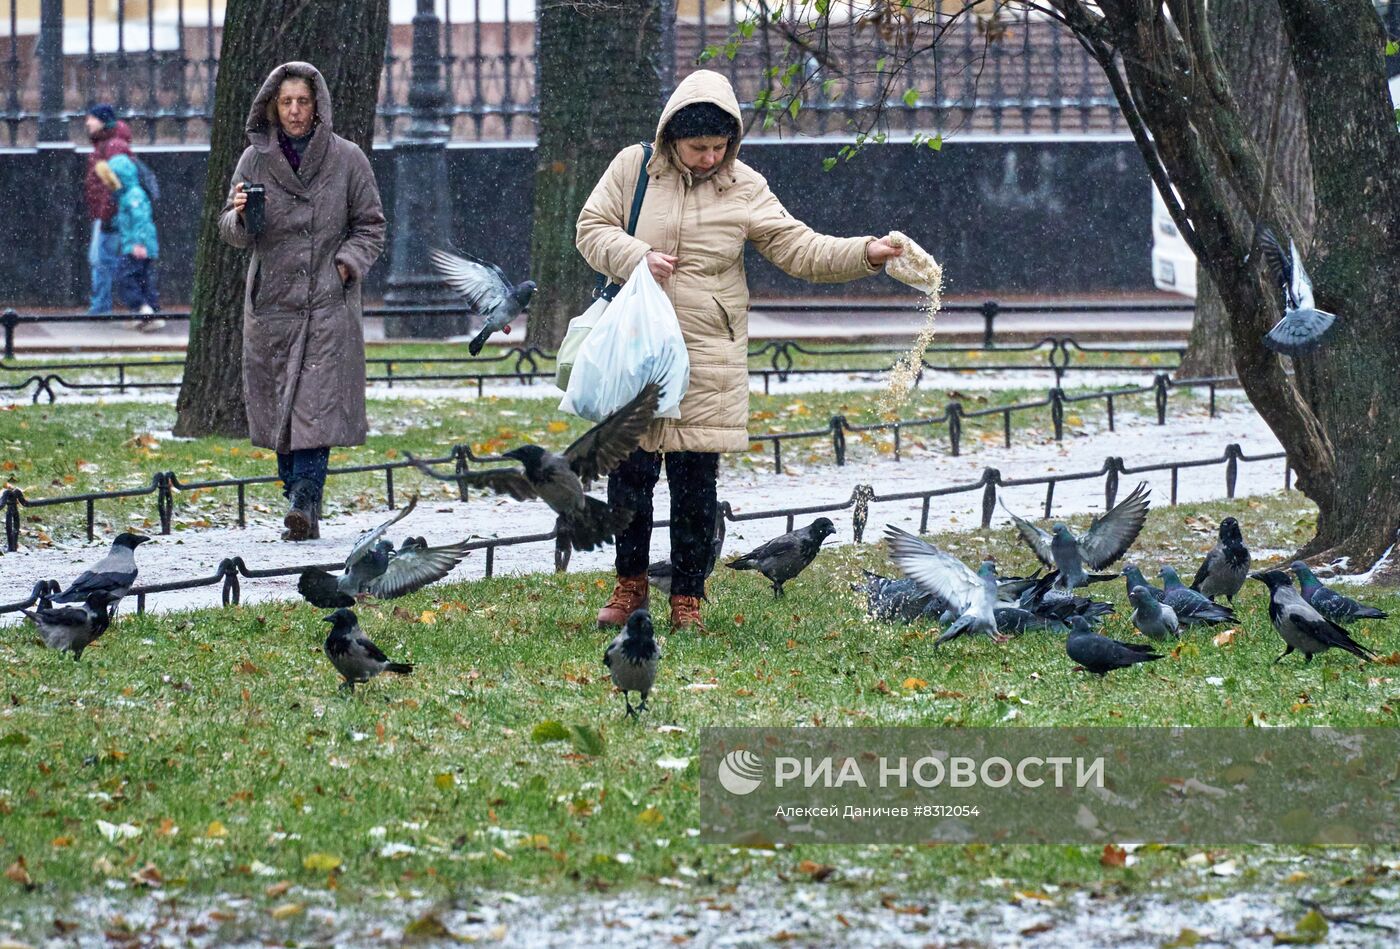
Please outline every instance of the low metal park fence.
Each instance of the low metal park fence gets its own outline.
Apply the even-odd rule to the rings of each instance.
[[[880,495],[871,485],[857,485],[846,500],[839,502],[736,513],[727,501],[719,507],[726,520],[733,523],[783,518],[786,530],[792,531],[797,517],[851,511],[853,543],[862,542],[871,504],[920,504],[919,533],[927,533],[933,499],[981,491],[981,528],[989,529],[1000,489],[1044,485],[1044,517],[1051,518],[1056,486],[1063,483],[1104,478],[1105,510],[1114,506],[1122,477],[1155,472],[1171,472],[1170,505],[1177,505],[1180,472],[1224,465],[1226,497],[1234,499],[1240,464],[1284,460],[1284,490],[1291,488],[1291,473],[1285,452],[1246,455],[1238,444],[1231,443],[1220,456],[1162,461],[1130,467],[1121,457],[1109,456],[1098,469],[1023,478],[1004,478],[999,470],[987,467],[975,482]],[[334,571],[344,566],[340,563],[291,566],[258,570],[250,568],[241,555],[223,559],[211,576],[136,586],[129,593],[136,598],[138,612],[144,612],[149,595],[221,585],[221,603],[226,606],[240,602],[240,578],[267,578],[296,575],[311,566]],[[567,570],[571,552],[567,541],[560,543],[556,531],[550,533],[480,539],[466,544],[468,550],[485,550],[484,577],[493,577],[496,549],[555,541],[554,563],[557,573]],[[60,587],[54,580],[37,581],[28,599],[0,606],[0,613],[14,612],[31,606]],[[669,527],[669,521],[657,521],[658,527]]]
[[[905,430],[933,430],[942,425],[952,456],[961,455],[964,420],[1001,416],[1004,447],[1011,448],[1013,437],[1012,415],[1048,408],[1055,441],[1064,440],[1067,405],[1104,402],[1108,429],[1116,430],[1116,403],[1127,397],[1151,395],[1158,426],[1167,424],[1171,389],[1207,389],[1210,417],[1217,413],[1217,389],[1238,385],[1237,381],[1226,377],[1174,381],[1159,373],[1151,385],[1070,395],[1055,387],[1043,399],[968,411],[957,401],[950,402],[939,415],[854,426],[842,415],[833,416],[824,427],[800,431],[752,435],[754,444],[771,443],[774,474],[783,472],[783,442],[830,440],[837,466],[847,464],[847,435],[886,432],[893,434],[893,458],[902,461]],[[160,534],[169,535],[172,528],[176,492],[233,488],[237,493],[237,527],[247,526],[248,487],[279,482],[277,477],[269,475],[188,482],[172,471],[154,473],[149,484],[130,488],[30,499],[18,486],[0,489],[0,514],[3,518],[6,550],[17,551],[21,532],[21,509],[84,504],[87,539],[94,540],[97,502],[153,495]],[[327,478],[378,471],[383,473],[388,509],[396,508],[395,472],[414,463],[406,461],[388,461],[330,469]],[[468,445],[458,444],[444,457],[421,459],[430,464],[452,464],[456,475],[465,476],[470,465],[506,461],[498,456],[477,456]],[[457,482],[460,501],[468,500],[467,483],[464,477]]]

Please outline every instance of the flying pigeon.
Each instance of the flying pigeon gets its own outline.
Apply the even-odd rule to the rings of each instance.
[[[909,578],[913,579],[922,589],[941,598],[960,615],[936,641],[937,646],[965,634],[984,634],[999,640],[995,611],[998,601],[995,567],[989,562],[984,562],[975,573],[955,557],[893,525],[886,525],[886,536],[891,558]]]
[[[1176,613],[1171,606],[1159,602],[1148,588],[1136,587],[1129,591],[1129,598],[1134,608],[1130,620],[1136,628],[1149,638],[1158,641],[1178,639],[1180,635],[1180,624]]]
[[[107,630],[111,621],[109,595],[101,592],[90,593],[80,606],[67,606],[61,607],[43,606],[34,610],[24,610],[23,614],[33,622],[47,646],[52,649],[70,651],[75,662],[80,660],[83,651]]]
[[[1152,646],[1119,641],[1097,634],[1083,618],[1076,616],[1070,620],[1071,629],[1066,642],[1066,652],[1069,658],[1088,671],[1101,677],[1114,670],[1164,658],[1159,654],[1155,653]]]
[[[598,423],[558,455],[530,443],[503,453],[503,457],[519,461],[523,467],[501,467],[448,475],[439,474],[425,463],[407,456],[424,474],[448,482],[463,481],[510,495],[517,500],[542,499],[557,515],[556,530],[567,535],[575,551],[593,550],[628,526],[634,513],[628,508],[611,508],[607,502],[585,494],[588,483],[608,474],[635,449],[656,413],[661,393],[659,386],[650,382],[631,401]]]
[[[414,667],[410,664],[392,662],[360,629],[356,616],[350,609],[340,608],[322,619],[333,624],[324,644],[324,653],[344,679],[341,688],[352,692],[356,683],[364,683],[385,671],[400,674],[411,674]]]
[[[1244,545],[1238,521],[1232,517],[1225,517],[1219,525],[1219,541],[1208,554],[1196,573],[1191,588],[1213,601],[1222,594],[1232,603],[1248,575],[1251,559],[1249,551]]]
[[[1090,575],[1085,573],[1085,566],[1095,570],[1106,568],[1124,555],[1134,542],[1143,526],[1149,509],[1147,483],[1141,482],[1131,494],[1109,511],[1093,519],[1089,528],[1082,537],[1076,539],[1064,523],[1055,523],[1050,534],[1007,510],[1023,540],[1044,564],[1060,571],[1060,584],[1066,591],[1085,586],[1092,582],[1111,579],[1113,575]]]
[[[1263,342],[1266,347],[1283,355],[1297,357],[1316,351],[1336,329],[1336,315],[1315,308],[1313,288],[1295,244],[1289,238],[1287,255],[1271,231],[1264,227],[1259,236],[1261,247],[1270,270],[1282,287],[1284,316],[1267,332]]]
[[[655,683],[657,667],[661,654],[654,637],[654,630],[649,611],[644,608],[632,612],[622,629],[605,649],[603,661],[609,672],[613,684],[623,693],[627,716],[635,718],[639,712],[646,710],[648,697]],[[635,708],[630,704],[629,692],[639,692],[642,700]]]
[[[674,568],[670,559],[650,563],[646,571],[649,584],[664,595],[670,597]],[[726,525],[723,511],[717,511],[712,539],[707,559],[704,576],[708,578],[712,572],[722,552],[726,536]]]
[[[531,280],[513,286],[502,270],[497,266],[470,256],[460,256],[441,250],[433,250],[431,254],[432,263],[447,284],[465,298],[470,310],[484,317],[484,323],[479,333],[469,342],[469,350],[472,356],[478,355],[490,336],[503,327],[509,333],[509,324],[526,310],[538,286]]]
[[[765,576],[772,584],[775,598],[783,596],[783,585],[797,576],[811,564],[825,539],[835,533],[834,523],[826,517],[819,517],[811,525],[779,536],[763,544],[749,553],[727,563],[728,568],[739,570],[756,570]]]
[[[115,538],[108,554],[90,568],[78,576],[68,588],[52,597],[54,603],[75,603],[84,602],[94,593],[104,595],[113,611],[119,599],[125,596],[135,582],[138,572],[134,557],[134,549],[152,538],[142,535],[124,532]]]
[[[1300,584],[1303,599],[1326,618],[1337,623],[1344,624],[1360,619],[1384,619],[1389,615],[1380,609],[1363,604],[1324,585],[1303,561],[1295,561],[1290,565]]]
[[[1296,649],[1305,655],[1305,661],[1310,663],[1313,655],[1331,648],[1339,648],[1363,660],[1370,660],[1375,654],[1352,639],[1347,630],[1320,614],[1294,587],[1286,573],[1278,569],[1250,574],[1251,578],[1265,584],[1270,590],[1269,618],[1288,648],[1274,662],[1278,662]]]
[[[391,599],[416,591],[446,576],[468,553],[465,541],[439,547],[429,547],[422,537],[407,537],[396,552],[391,541],[383,539],[386,532],[415,509],[419,497],[415,493],[404,508],[390,519],[360,535],[347,556],[343,573],[338,578],[315,566],[302,570],[297,589],[309,603],[325,610],[355,606],[358,596],[366,594],[381,599]]]

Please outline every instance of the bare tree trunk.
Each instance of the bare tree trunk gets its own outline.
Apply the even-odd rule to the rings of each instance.
[[[1313,194],[1303,106],[1289,57],[1289,45],[1276,4],[1246,0],[1212,0],[1207,10],[1213,46],[1232,93],[1241,110],[1241,122],[1249,137],[1256,143],[1303,226],[1293,236],[1300,246],[1310,246],[1313,215]],[[1228,311],[1206,268],[1198,265],[1196,309],[1190,340],[1177,377],[1185,378],[1235,375]],[[1234,211],[1249,221],[1258,215],[1259,208],[1241,208],[1235,200]]]
[[[241,355],[244,286],[249,253],[224,244],[218,237],[217,223],[235,165],[246,144],[244,126],[252,99],[269,73],[281,63],[297,60],[313,63],[323,74],[333,95],[335,132],[369,152],[387,31],[389,0],[360,0],[350,5],[337,0],[228,0],[215,96],[200,235],[197,244],[189,346],[174,432],[180,436],[247,436]]]
[[[583,204],[615,154],[629,144],[652,139],[661,104],[661,0],[600,0],[584,3],[545,0],[540,7],[538,58],[539,118],[532,240],[533,277],[540,287],[530,307],[527,343],[551,350],[559,345],[570,319],[587,307],[595,277],[574,247],[575,222]]]

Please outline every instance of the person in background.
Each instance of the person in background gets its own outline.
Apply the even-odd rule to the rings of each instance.
[[[294,541],[319,538],[319,520],[330,447],[363,445],[367,432],[361,290],[365,275],[383,249],[386,225],[376,181],[368,159],[357,145],[333,133],[330,91],[321,73],[309,63],[289,61],[272,71],[254,98],[244,129],[250,143],[238,161],[219,223],[220,238],[234,247],[252,248],[244,298],[243,367],[247,417],[252,444],[277,451],[279,472],[289,504],[283,539]],[[255,234],[258,216],[248,214],[247,184],[263,185],[261,227]]]
[[[788,213],[762,176],[737,158],[743,129],[739,105],[729,81],[719,72],[701,69],[681,81],[660,115],[652,155],[644,170],[650,177],[634,237],[624,228],[645,152],[640,144],[619,152],[589,197],[577,221],[576,247],[592,268],[620,284],[643,261],[673,303],[690,360],[689,386],[680,406],[680,419],[654,419],[639,448],[613,471],[608,480],[608,503],[636,511],[631,524],[616,536],[616,587],[596,619],[600,627],[620,627],[632,611],[647,605],[649,548],[653,519],[652,495],[664,460],[670,492],[671,586],[670,617],[672,630],[698,627],[716,511],[718,454],[749,449],[748,298],[743,254],[747,242],[789,275],[815,282],[850,281],[877,273],[885,263],[903,252],[886,238],[828,236],[816,232]]]
[[[116,205],[112,192],[96,171],[97,163],[107,161],[117,154],[129,154],[132,134],[128,124],[117,119],[113,105],[105,103],[92,105],[85,117],[85,128],[93,149],[88,157],[83,189],[86,208],[91,224],[91,235],[88,256],[90,272],[89,314],[106,314],[113,310],[113,284],[121,258],[115,220]]]
[[[97,171],[114,194],[116,205],[115,221],[121,255],[114,292],[123,304],[141,317],[130,326],[150,333],[164,327],[165,321],[155,316],[159,309],[157,270],[159,247],[150,198],[141,186],[139,172],[135,162],[129,154],[117,154],[106,162],[97,164]]]

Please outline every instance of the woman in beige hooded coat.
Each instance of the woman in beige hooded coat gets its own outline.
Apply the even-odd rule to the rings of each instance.
[[[652,522],[652,495],[664,453],[671,498],[672,565],[671,620],[673,629],[698,625],[705,580],[711,568],[710,540],[716,514],[717,453],[748,450],[747,287],[742,255],[746,241],[789,275],[815,282],[843,282],[870,275],[901,252],[886,240],[869,237],[836,238],[816,233],[786,211],[761,175],[738,159],[742,116],[731,85],[720,73],[702,69],[682,80],[663,110],[647,170],[648,184],[634,236],[627,233],[625,223],[645,155],[641,144],[627,147],[616,156],[590,196],[577,221],[576,247],[592,267],[620,284],[643,259],[675,307],[690,359],[690,382],[677,419],[655,419],[640,446],[609,478],[609,502],[636,511],[631,525],[617,536],[617,587],[598,617],[599,626],[621,626],[631,612],[648,603],[646,570]]]

